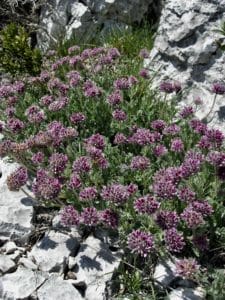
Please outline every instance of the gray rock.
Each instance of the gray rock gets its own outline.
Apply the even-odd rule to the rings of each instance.
[[[2,171],[2,176],[0,179],[0,208],[1,206],[0,215],[0,236],[8,237],[11,239],[16,239],[20,241],[20,243],[25,243],[27,240],[34,227],[31,222],[33,215],[33,206],[35,205],[34,201],[26,196],[22,191],[14,192],[8,190],[6,182],[8,176],[19,166],[15,163],[9,163],[5,160],[0,160],[0,168]]]
[[[0,299],[8,300],[17,299],[24,299],[29,296],[47,279],[47,275],[42,272],[38,271],[33,271],[29,269],[27,269],[21,266],[19,266],[16,272],[9,274],[4,275],[0,280],[0,287],[1,285],[0,294]]]
[[[206,295],[205,291],[200,287],[196,287],[198,288],[179,288],[174,290],[169,294],[168,299],[169,300],[204,300]]]
[[[180,104],[190,104],[196,96],[200,96],[204,101],[204,105],[195,113],[201,120],[208,113],[212,104],[214,95],[211,92],[211,86],[214,81],[225,81],[225,53],[221,51],[216,41],[225,39],[219,34],[213,31],[221,26],[221,21],[225,19],[225,0],[217,1],[205,0],[203,5],[201,0],[194,0],[190,1],[182,0],[166,0],[162,11],[154,47],[150,54],[150,58],[145,60],[145,66],[155,70],[160,69],[154,80],[154,86],[158,86],[160,81],[170,79],[181,81],[183,87],[187,87],[183,100]],[[218,95],[215,107],[209,116],[208,121],[212,120],[210,124],[220,128],[225,132],[225,119],[223,97]]]
[[[114,29],[117,27],[125,27],[133,24],[140,23],[147,14],[158,11],[160,5],[160,1],[156,0],[95,0],[80,1],[72,0],[52,0],[42,7],[39,22],[41,27],[37,36],[38,41],[38,45],[42,50],[46,50],[57,41],[59,37],[64,38],[70,38],[74,35],[78,38],[84,38],[92,37],[101,31],[101,32],[108,31],[108,28]]]
[[[79,246],[79,240],[73,236],[69,236],[69,235],[51,230],[50,232],[45,234],[45,235],[32,249],[28,256],[30,258],[34,261],[40,270],[44,271],[53,272],[57,272],[62,273],[66,267],[69,255],[73,255],[77,250]]]
[[[121,253],[117,252],[113,253],[109,250],[109,246],[103,243],[98,239],[94,238],[93,236],[89,236],[84,242],[81,246],[78,253],[76,257],[77,265],[75,269],[77,280],[76,285],[86,285],[85,297],[89,300],[99,300],[104,299],[104,294],[106,286],[106,282],[112,278],[113,273],[118,267],[120,263],[121,259]]]
[[[70,270],[74,268],[76,264],[76,257],[69,256],[68,261],[68,267]]]
[[[154,281],[155,283],[159,288],[168,287],[171,283],[176,277],[175,271],[176,269],[175,264],[173,261],[169,260],[165,261],[162,261],[157,264],[153,275]]]
[[[16,261],[21,257],[22,253],[20,250],[17,250],[12,254],[7,255],[8,257],[14,261]]]
[[[6,255],[0,255],[0,272],[5,273],[7,273],[13,271],[16,267],[16,266],[13,260],[12,260]]]
[[[79,300],[84,299],[72,284],[71,284],[67,281],[60,278],[56,275],[54,274],[38,289],[37,294],[39,300],[53,300],[57,299],[70,300]]]
[[[21,265],[23,265],[25,268],[33,270],[37,270],[37,266],[29,259],[24,257],[22,257],[20,258],[18,263]]]
[[[2,248],[6,253],[7,254],[11,254],[15,252],[16,249],[17,251],[17,247],[16,244],[12,241],[8,241]]]

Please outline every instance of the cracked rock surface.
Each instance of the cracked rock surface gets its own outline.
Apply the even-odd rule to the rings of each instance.
[[[183,98],[185,102],[180,104],[190,104],[199,95],[205,103],[197,113],[198,118],[202,118],[208,113],[213,101],[214,96],[211,92],[211,86],[214,81],[225,81],[225,52],[222,52],[218,45],[217,41],[224,42],[224,38],[213,30],[220,28],[221,23],[225,18],[225,0],[194,0],[190,1],[182,0],[165,0],[154,45],[149,58],[145,60],[145,66],[159,72],[154,81],[155,86],[158,86],[161,81],[169,79],[181,81],[183,87],[187,88]],[[209,119],[213,119],[210,124],[219,127],[225,132],[225,109],[223,96],[218,95],[214,111],[210,114]]]
[[[20,241],[20,243],[26,243],[30,234],[34,228],[32,223],[32,219],[34,212],[34,201],[26,196],[22,191],[17,191],[13,192],[8,190],[6,182],[7,176],[11,174],[19,165],[15,163],[10,163],[5,160],[0,160],[0,169],[2,173],[0,180],[0,236],[1,240],[4,237],[9,239],[15,239]]]
[[[40,25],[45,30],[40,30],[37,36],[38,42],[38,46],[43,50],[45,50],[60,37],[71,38],[74,34],[78,37],[92,37],[99,33],[103,34],[113,29],[125,28],[131,25],[139,23],[148,15],[158,15],[160,8],[160,0],[85,0],[81,1],[71,0],[52,0],[42,7],[39,21]]]

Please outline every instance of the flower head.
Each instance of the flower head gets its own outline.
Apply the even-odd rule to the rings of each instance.
[[[139,230],[133,230],[128,236],[128,241],[127,241],[129,249],[134,253],[138,254],[144,257],[148,257],[146,256],[153,250],[154,246],[153,236],[149,233]]]
[[[25,167],[19,167],[11,174],[7,177],[7,185],[9,189],[9,190],[13,191],[17,191],[26,183],[28,179],[28,175],[27,170]]]
[[[80,221],[80,217],[78,211],[71,205],[69,205],[64,207],[61,213],[61,223],[66,226],[77,225],[78,225]]]

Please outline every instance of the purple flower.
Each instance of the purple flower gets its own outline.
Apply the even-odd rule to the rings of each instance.
[[[136,170],[144,170],[148,168],[150,164],[150,160],[146,157],[142,156],[136,156],[132,158],[131,165],[130,164],[131,169]]]
[[[74,67],[81,64],[82,59],[80,59],[82,58],[78,55],[71,57],[69,61],[70,66],[73,67]]]
[[[188,205],[190,206],[186,207],[181,215],[181,217],[186,223],[188,227],[188,228],[193,229],[197,228],[200,225],[204,224],[204,222],[203,217],[201,213],[196,211],[192,206],[193,205]]]
[[[193,201],[190,205],[193,209],[194,210],[200,213],[205,217],[211,215],[213,213],[213,209],[211,205],[207,202],[209,201],[203,200],[205,201],[201,200],[203,201]]]
[[[9,140],[3,140],[5,141],[1,141],[0,144],[0,157],[3,157],[9,154],[12,150],[12,142]]]
[[[80,51],[80,47],[81,46],[75,45],[68,48],[68,54],[70,54],[74,52],[79,52]]]
[[[83,87],[84,91],[84,95],[87,97],[97,97],[101,95],[102,93],[101,89],[96,86],[92,81],[88,80],[84,83]]]
[[[179,153],[183,151],[184,149],[184,145],[181,139],[177,138],[176,138],[172,140],[171,143],[171,151]]]
[[[59,111],[66,107],[68,105],[69,101],[70,100],[66,97],[60,97],[62,98],[58,98],[58,100],[56,100],[51,103],[50,103],[48,107],[49,111],[54,112]]]
[[[178,134],[181,130],[181,129],[178,125],[174,124],[172,124],[164,128],[163,133],[165,135],[174,135]]]
[[[80,191],[79,195],[79,199],[82,201],[91,201],[95,199],[96,199],[97,195],[97,189],[94,187],[88,187],[84,188],[84,189]]]
[[[130,79],[126,77],[122,77],[114,81],[113,86],[114,84],[115,89],[120,90],[125,90],[130,88],[132,84],[130,80],[128,80]]]
[[[17,191],[26,183],[28,179],[28,175],[27,170],[25,167],[19,167],[12,173],[7,177],[7,185],[9,189],[9,190],[13,191]]]
[[[81,222],[86,225],[89,226],[94,226],[98,224],[100,220],[100,217],[98,212],[95,207],[87,207],[86,209],[85,207],[81,213]]]
[[[149,70],[145,69],[141,69],[139,73],[140,76],[145,79],[149,79],[150,77]]]
[[[69,206],[65,206],[61,212],[60,216],[61,218],[61,223],[65,226],[67,226],[78,225],[80,221],[80,217],[78,211],[71,205],[67,205]]]
[[[196,133],[201,134],[205,134],[205,133],[207,129],[207,125],[200,121],[201,120],[196,119],[192,119],[189,123],[189,125]]]
[[[225,153],[223,152],[214,151],[210,151],[207,156],[206,159],[206,161],[210,163],[210,164],[214,166],[219,167],[225,166]]]
[[[110,209],[106,209],[100,212],[100,220],[103,224],[104,226],[115,229],[116,228],[118,227],[119,219],[118,214],[112,210]]]
[[[195,105],[202,105],[203,104],[203,100],[199,97],[201,96],[197,96],[194,100]]]
[[[70,178],[69,185],[68,185],[70,189],[77,189],[81,187],[81,180],[79,175],[75,173],[72,173]]]
[[[29,107],[28,107],[25,112],[25,114],[27,117],[29,122],[32,123],[38,124],[45,120],[46,118],[44,111],[41,110],[38,106],[34,105],[33,105]]]
[[[156,201],[155,198],[149,195],[147,195],[137,199],[134,204],[134,207],[136,211],[140,214],[148,214],[150,215],[156,212],[156,211],[159,207],[160,206],[159,202]]]
[[[41,97],[40,101],[39,101],[41,105],[45,106],[49,106],[54,100],[54,97],[51,95],[46,95],[42,97]]]
[[[185,259],[187,258],[176,261],[176,273],[177,275],[182,277],[186,279],[195,279],[196,276],[199,270],[200,266],[201,265],[198,265],[196,260],[193,258]]]
[[[114,144],[118,144],[119,145],[127,143],[127,137],[122,133],[117,133],[114,138]]]
[[[112,114],[113,118],[118,121],[124,121],[128,118],[127,117],[126,113],[122,110],[117,109],[113,111]]]
[[[183,239],[183,234],[178,232],[175,228],[172,228],[165,231],[165,243],[168,250],[172,252],[178,252],[178,253],[182,251],[185,245],[184,238]]]
[[[193,115],[194,111],[193,107],[191,106],[186,106],[181,110],[180,115],[181,117],[185,119],[186,118]]]
[[[101,196],[104,200],[116,203],[121,204],[125,203],[129,198],[130,196],[130,192],[128,191],[128,187],[120,184],[115,183],[107,186],[104,186],[101,193]]]
[[[12,132],[13,133],[17,133],[21,131],[25,126],[25,124],[23,123],[24,122],[16,118],[10,118],[7,122],[7,126]]]
[[[42,152],[38,152],[34,154],[33,154],[31,159],[34,164],[39,165],[43,163],[44,159],[44,153]]]
[[[137,192],[138,190],[138,186],[135,184],[131,183],[127,186],[127,190],[130,195],[131,196]]]
[[[215,129],[207,129],[205,133],[205,134],[209,140],[212,146],[213,147],[218,148],[222,146],[224,139],[224,135],[221,130]]]
[[[88,147],[90,145],[102,150],[105,148],[105,140],[104,136],[103,136],[98,133],[92,135],[88,138],[87,138],[85,142]]]
[[[174,87],[172,82],[166,81],[164,81],[160,83],[160,87],[159,88],[161,92],[169,93],[173,93],[174,91]]]
[[[108,97],[108,103],[113,106],[119,105],[122,101],[123,100],[122,95],[120,90],[114,90],[113,93],[111,93]]]
[[[182,201],[187,202],[191,202],[195,200],[196,199],[196,195],[195,192],[194,192],[188,187],[184,187],[178,190],[178,198]]]
[[[155,121],[151,122],[151,127],[155,130],[162,131],[166,126],[166,122],[163,120],[153,120]]]
[[[188,177],[199,172],[202,164],[204,160],[204,158],[202,154],[198,152],[190,151],[185,155],[185,157],[184,161],[181,166],[183,177]]]
[[[58,179],[56,178],[50,177],[45,170],[41,169],[37,171],[36,177],[36,181],[33,183],[32,188],[33,191],[37,198],[42,198],[46,200],[52,200],[56,198],[60,192],[61,190],[61,185]]]
[[[115,59],[121,56],[119,50],[118,49],[114,47],[115,48],[110,48],[107,53],[107,54],[113,58],[114,59]]]
[[[86,120],[86,116],[83,114],[79,112],[77,113],[73,113],[70,117],[70,119],[71,123],[76,124],[76,125]]]
[[[41,82],[47,82],[49,80],[51,75],[50,74],[48,71],[42,71],[40,74],[39,78]]]
[[[127,241],[129,249],[134,253],[138,254],[144,257],[148,257],[146,256],[153,250],[154,246],[154,242],[152,234],[139,230],[133,230],[128,236],[128,241]]]
[[[57,121],[54,121],[49,124],[48,125],[47,130],[47,134],[51,137],[54,146],[59,146],[62,142],[65,139],[71,137],[75,137],[77,136],[77,132],[76,131],[74,128],[65,128],[63,124],[61,122]]]
[[[16,111],[15,107],[7,107],[5,110],[5,112],[6,116],[10,118],[14,117]]]
[[[144,48],[140,50],[139,55],[140,58],[148,58],[149,56],[149,50],[145,48]]]
[[[153,178],[153,191],[155,195],[162,199],[173,199],[176,195],[177,191],[176,187],[178,182],[181,180],[182,176],[180,168],[176,167],[164,169],[162,169],[156,172]]]
[[[158,213],[157,214],[156,219],[156,223],[163,229],[167,229],[176,228],[180,220],[180,219],[176,212],[175,211],[171,211],[163,210]]]
[[[216,94],[222,95],[225,94],[225,85],[223,83],[217,82],[218,83],[214,83],[212,86],[212,92]]]
[[[142,128],[138,128],[134,134],[129,138],[129,142],[131,143],[135,143],[142,146],[154,143],[155,141],[154,134],[148,129]]]
[[[211,144],[209,138],[207,136],[203,135],[200,139],[197,145],[200,149],[210,149]]]
[[[163,145],[159,144],[161,145],[156,145],[153,149],[153,154],[158,157],[160,157],[166,155],[168,153],[168,149]]]
[[[68,162],[68,156],[62,153],[54,153],[50,156],[49,161],[49,168],[54,175],[60,175],[64,171],[66,167]]]
[[[74,161],[72,168],[73,172],[80,174],[80,173],[84,172],[86,173],[90,171],[91,169],[91,162],[89,157],[85,156],[82,156],[78,158]]]

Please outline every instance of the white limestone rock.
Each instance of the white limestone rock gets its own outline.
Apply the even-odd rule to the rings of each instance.
[[[46,280],[48,276],[44,273],[39,271],[33,271],[29,269],[27,269],[21,266],[20,265],[16,271],[16,272],[2,276],[2,278],[0,278],[0,299],[8,300],[17,299],[24,299],[28,297]]]
[[[25,268],[33,270],[37,270],[37,266],[29,259],[25,257],[22,257],[20,258],[18,263],[21,265],[23,265]]]
[[[54,300],[58,299],[69,300],[80,300],[84,299],[76,289],[73,285],[54,274],[55,275],[51,275],[49,279],[38,289],[37,294],[39,300]]]
[[[216,40],[224,41],[223,37],[214,31],[220,26],[225,17],[225,0],[218,1],[204,0],[204,6],[201,0],[194,0],[190,1],[182,0],[166,0],[163,7],[154,46],[152,50],[149,58],[145,60],[145,66],[151,69],[157,70],[161,68],[154,80],[154,86],[157,87],[161,81],[169,79],[181,81],[183,87],[187,88],[184,98],[181,104],[190,104],[196,96],[200,96],[203,100],[204,104],[198,111],[196,115],[201,119],[208,113],[213,100],[213,96],[211,92],[211,86],[214,81],[225,81],[225,53],[220,50]],[[211,125],[221,129],[225,132],[225,109],[223,96],[218,96],[214,109],[208,120],[212,119]]]
[[[155,284],[156,284],[159,288],[168,287],[171,283],[176,277],[175,270],[176,272],[176,267],[174,262],[170,260],[166,260],[168,261],[161,261],[156,265],[155,270],[153,276]]]
[[[10,272],[16,268],[16,265],[13,260],[12,260],[6,255],[0,255],[0,273],[3,272],[1,273],[6,273]]]
[[[175,289],[169,294],[168,299],[169,300],[204,300],[206,295],[205,291],[200,287],[196,287],[198,288],[179,288]]]
[[[7,177],[19,166],[15,163],[10,163],[5,160],[0,160],[0,168],[2,172],[2,176],[0,179],[0,232],[0,236],[8,237],[11,239],[18,239],[22,243],[26,242],[30,234],[34,228],[32,224],[32,219],[34,211],[33,207],[35,203],[32,199],[28,198],[22,191],[9,191],[6,183]]]
[[[84,1],[68,0],[51,0],[42,7],[39,22],[41,27],[37,36],[38,45],[42,50],[46,50],[60,38],[71,38],[74,34],[78,40],[81,36],[83,39],[103,32],[105,26],[109,27],[111,23],[113,25],[112,29],[118,26],[125,26],[140,23],[147,14],[151,11],[156,11],[160,4],[160,1],[156,0],[88,0]]]
[[[74,270],[76,274],[77,278],[76,283],[77,286],[81,285],[86,286],[85,295],[86,299],[91,300],[103,300],[106,286],[106,282],[112,278],[113,273],[118,267],[120,263],[121,259],[121,252],[111,252],[106,244],[102,243],[99,239],[94,238],[93,236],[89,236],[82,244],[76,257],[77,265]]]
[[[64,271],[68,261],[69,255],[73,255],[77,251],[79,244],[78,238],[59,232],[51,230],[50,232],[46,233],[44,237],[34,246],[28,256],[36,264],[40,270],[48,272],[57,272],[61,273]]]

